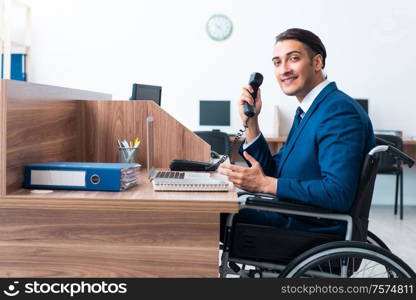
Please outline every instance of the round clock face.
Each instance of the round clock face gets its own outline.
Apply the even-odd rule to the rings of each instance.
[[[224,15],[216,14],[218,15],[214,15],[207,21],[206,28],[208,34],[213,40],[220,41],[227,39],[231,34],[233,28],[231,20],[226,16]]]

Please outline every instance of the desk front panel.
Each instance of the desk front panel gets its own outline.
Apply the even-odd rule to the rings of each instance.
[[[17,208],[0,208],[0,215],[0,277],[218,277],[218,258],[219,214],[170,212],[133,212],[123,211],[69,210]]]

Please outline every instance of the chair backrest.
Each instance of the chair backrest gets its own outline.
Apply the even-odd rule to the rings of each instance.
[[[352,240],[365,241],[367,237],[368,221],[369,214],[371,205],[375,182],[379,166],[380,156],[379,154],[385,154],[383,153],[378,153],[374,155],[367,154],[364,160],[360,176],[360,180],[355,201],[349,213],[353,219],[353,227]]]
[[[205,141],[209,144],[211,145],[211,150],[215,151],[220,154],[228,154],[228,153],[230,146],[230,142],[228,134],[224,132],[222,132],[218,130],[215,130],[211,131],[195,131],[194,133],[196,134]]]
[[[399,160],[392,156],[387,153],[380,153],[380,160],[378,173],[383,174],[397,174],[402,172],[402,168],[400,160]],[[386,141],[396,148],[401,151],[403,150],[403,142],[401,136],[392,135],[380,134],[376,134],[376,137]],[[385,144],[383,143],[377,143],[380,144]]]

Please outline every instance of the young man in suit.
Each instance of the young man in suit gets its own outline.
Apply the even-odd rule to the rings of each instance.
[[[262,105],[260,88],[254,101],[250,94],[254,90],[248,85],[244,86],[238,103],[241,119],[247,126],[245,143],[241,146],[240,151],[250,167],[248,168],[223,163],[221,173],[225,175],[238,187],[246,191],[273,194],[280,200],[308,204],[341,212],[345,212],[350,209],[355,198],[362,164],[365,156],[375,145],[375,139],[371,122],[362,108],[349,96],[338,89],[335,83],[327,80],[323,70],[325,66],[326,50],[319,37],[307,30],[293,28],[277,35],[273,53],[274,74],[284,94],[296,97],[299,105],[285,146],[276,154],[271,154],[267,143],[261,132],[258,121]],[[341,234],[345,234],[345,224],[339,221],[325,220],[303,217],[288,216],[272,212],[263,212],[244,208],[236,217],[239,221],[293,229]],[[249,119],[243,112],[244,103],[255,105],[257,114]]]

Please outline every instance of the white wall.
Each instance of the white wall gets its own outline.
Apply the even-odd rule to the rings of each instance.
[[[318,0],[279,1],[275,0],[220,0],[202,1],[180,0],[173,1],[161,0],[146,1],[142,0],[106,1],[90,0],[27,0],[33,6],[33,47],[30,80],[34,82],[113,93],[113,99],[127,99],[130,95],[132,82],[139,82],[163,86],[161,106],[192,130],[198,130],[198,99],[231,99],[235,103],[240,93],[240,87],[247,82],[250,72],[259,71],[266,77],[262,89],[264,106],[262,114],[261,125],[265,135],[273,135],[273,105],[279,105],[282,112],[281,130],[286,134],[296,107],[295,99],[282,94],[273,76],[271,57],[275,35],[290,27],[299,27],[311,30],[320,36],[327,48],[327,73],[330,80],[335,80],[340,88],[353,97],[370,99],[370,116],[376,129],[402,129],[405,136],[416,136],[416,100],[413,95],[416,70],[415,54],[416,50],[416,2],[412,0],[346,0],[342,1]],[[230,39],[223,42],[213,42],[205,32],[205,22],[214,12],[228,15],[234,23],[234,31]],[[236,131],[240,126],[236,108],[232,106],[232,128],[228,131]],[[416,204],[416,189],[410,182],[408,186]],[[408,177],[414,183],[416,179],[416,172],[407,172]]]

